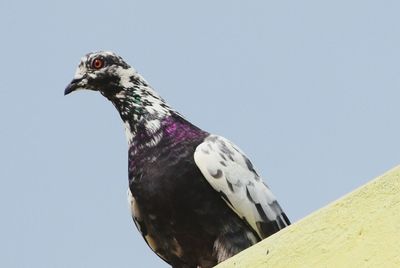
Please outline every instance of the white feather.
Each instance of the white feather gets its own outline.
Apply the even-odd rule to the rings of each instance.
[[[276,201],[275,197],[254,170],[250,162],[242,151],[225,138],[214,135],[209,135],[196,149],[194,156],[195,162],[206,179],[216,192],[222,192],[228,200],[225,200],[228,204],[241,218],[245,219],[252,228],[262,237],[264,237],[256,222],[265,222],[274,221],[281,216],[282,211]],[[267,220],[257,209],[256,204],[260,204],[267,218]]]
[[[126,137],[128,144],[132,144],[131,143],[133,139],[133,134],[131,130],[129,122],[124,122],[125,130]]]

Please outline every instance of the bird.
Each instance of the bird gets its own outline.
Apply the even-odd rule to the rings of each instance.
[[[72,80],[65,89],[64,95],[83,89],[98,91],[115,106],[123,122],[128,145],[128,198],[134,223],[148,245],[158,256],[174,268],[211,267],[227,259],[267,237],[290,225],[290,221],[282,209],[273,193],[260,176],[251,162],[241,149],[224,137],[209,133],[191,123],[164,100],[135,69],[125,62],[122,57],[111,51],[90,52],[82,57]]]

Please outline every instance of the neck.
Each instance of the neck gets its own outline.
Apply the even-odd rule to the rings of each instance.
[[[148,84],[132,67],[119,72],[120,79],[118,85],[114,85],[114,90],[108,90],[114,94],[107,95],[103,93],[114,105],[117,109],[124,123],[128,145],[135,147],[151,147],[157,145],[163,137],[171,143],[179,142],[180,139],[191,138],[201,134],[203,131],[188,122],[179,114],[170,107]]]
[[[118,68],[114,70],[118,75],[115,83],[111,84],[109,88],[101,93],[112,102],[118,111],[126,127],[128,143],[131,143],[132,137],[136,135],[141,125],[145,124],[147,128],[156,130],[158,121],[168,115],[173,111],[156,92],[152,89],[141,75],[136,72],[136,70],[130,67],[126,69],[122,68]]]
[[[134,97],[127,97],[123,98],[122,105],[117,105],[115,104],[120,114],[125,126],[126,137],[129,145],[137,149],[153,147],[160,143],[161,139],[166,144],[174,145],[183,141],[188,140],[195,139],[199,137],[203,137],[206,133],[186,120],[171,108],[160,98],[155,93],[147,96],[140,95],[142,103],[148,101],[148,102],[154,104],[146,106],[137,104]]]
[[[112,102],[117,109],[125,125],[127,140],[130,145],[134,137],[145,131],[149,135],[156,135],[161,126],[161,122],[165,118],[169,116],[174,112],[163,100],[156,92],[146,85],[142,85],[134,88],[125,89],[116,95]]]

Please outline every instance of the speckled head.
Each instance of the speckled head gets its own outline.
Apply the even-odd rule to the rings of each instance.
[[[65,95],[80,89],[86,89],[98,91],[113,103],[125,124],[127,133],[128,142],[130,142],[137,132],[138,125],[142,123],[148,132],[154,135],[159,126],[159,121],[174,112],[165,102],[148,84],[142,76],[119,56],[112,52],[103,51],[88,54],[82,57],[73,79],[64,91]]]
[[[119,56],[112,52],[106,51],[102,51],[98,52],[90,53],[82,57],[78,67],[77,68],[73,79],[64,91],[65,95],[80,89],[86,89],[98,91],[108,97],[115,95],[125,89],[134,87],[136,85],[140,85],[147,84],[143,78]]]
[[[119,56],[112,52],[106,51],[101,51],[88,54],[82,57],[73,79],[65,90],[64,94],[66,95],[74,91],[81,89],[86,89],[98,91],[114,103],[114,104],[120,112],[122,116],[130,112],[131,107],[137,113],[141,112],[150,114],[163,113],[171,109],[156,92],[152,89],[141,75],[133,68],[129,65]]]

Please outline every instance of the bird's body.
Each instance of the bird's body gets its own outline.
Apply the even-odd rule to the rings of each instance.
[[[267,186],[263,182],[246,156],[234,145],[224,138],[207,133],[189,122],[167,104],[134,69],[129,66],[118,56],[110,52],[98,52],[86,55],[81,61],[74,79],[64,92],[67,94],[79,88],[86,88],[99,91],[112,102],[117,109],[124,123],[129,147],[129,185],[128,194],[133,220],[147,243],[156,254],[174,267],[211,267],[283,228],[291,224]]]

